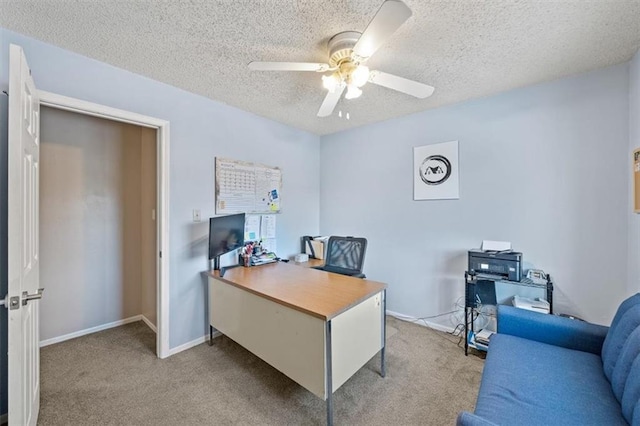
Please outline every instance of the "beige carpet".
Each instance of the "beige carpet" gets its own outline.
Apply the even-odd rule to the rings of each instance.
[[[155,357],[155,335],[142,321],[43,348],[41,354],[41,409],[39,419],[40,425],[186,425],[205,424],[228,425],[324,425],[326,420],[324,402],[226,337],[217,338],[213,347],[203,344],[163,360]],[[389,317],[387,348],[387,377],[382,379],[379,374],[379,354],[334,393],[334,424],[339,425],[452,425],[459,410],[473,410],[483,365],[482,359],[472,355],[465,357],[456,337]]]

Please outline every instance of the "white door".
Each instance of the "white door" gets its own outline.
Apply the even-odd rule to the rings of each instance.
[[[39,302],[42,292],[39,288],[39,261],[38,232],[39,224],[38,205],[39,183],[39,120],[40,108],[38,95],[24,54],[20,46],[10,45],[10,54],[8,136],[8,306],[8,419],[10,425],[35,425],[38,417],[40,384],[39,377]]]

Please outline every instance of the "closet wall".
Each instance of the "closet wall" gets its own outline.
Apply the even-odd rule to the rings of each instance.
[[[152,295],[143,283],[155,278],[155,265],[148,262],[149,252],[155,252],[155,223],[148,203],[155,202],[155,176],[149,177],[155,170],[155,146],[149,140],[155,141],[155,131],[145,129],[135,126],[49,108],[42,108],[41,121],[40,227],[41,283],[48,295],[41,303],[40,341],[54,340],[70,334],[139,316],[143,311],[143,299],[155,298],[155,281]]]

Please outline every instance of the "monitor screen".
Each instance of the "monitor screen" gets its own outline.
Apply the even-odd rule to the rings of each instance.
[[[245,213],[210,218],[209,237],[209,259],[213,259],[221,255],[237,249],[244,245]]]

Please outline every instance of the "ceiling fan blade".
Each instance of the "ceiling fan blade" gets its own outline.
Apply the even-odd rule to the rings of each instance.
[[[412,14],[411,10],[400,0],[386,0],[382,5],[353,48],[353,52],[358,58],[365,59],[371,57],[378,49]]]
[[[317,114],[318,117],[326,117],[331,115],[335,107],[339,101],[345,89],[344,84],[336,89],[332,94],[332,92],[328,92]]]
[[[379,71],[371,71],[368,82],[388,88],[419,98],[426,98],[432,95],[435,89],[431,86],[411,80]]]
[[[259,62],[255,61],[248,64],[249,69],[257,71],[300,71],[323,72],[330,70],[331,68],[328,64],[322,63],[292,62]]]

